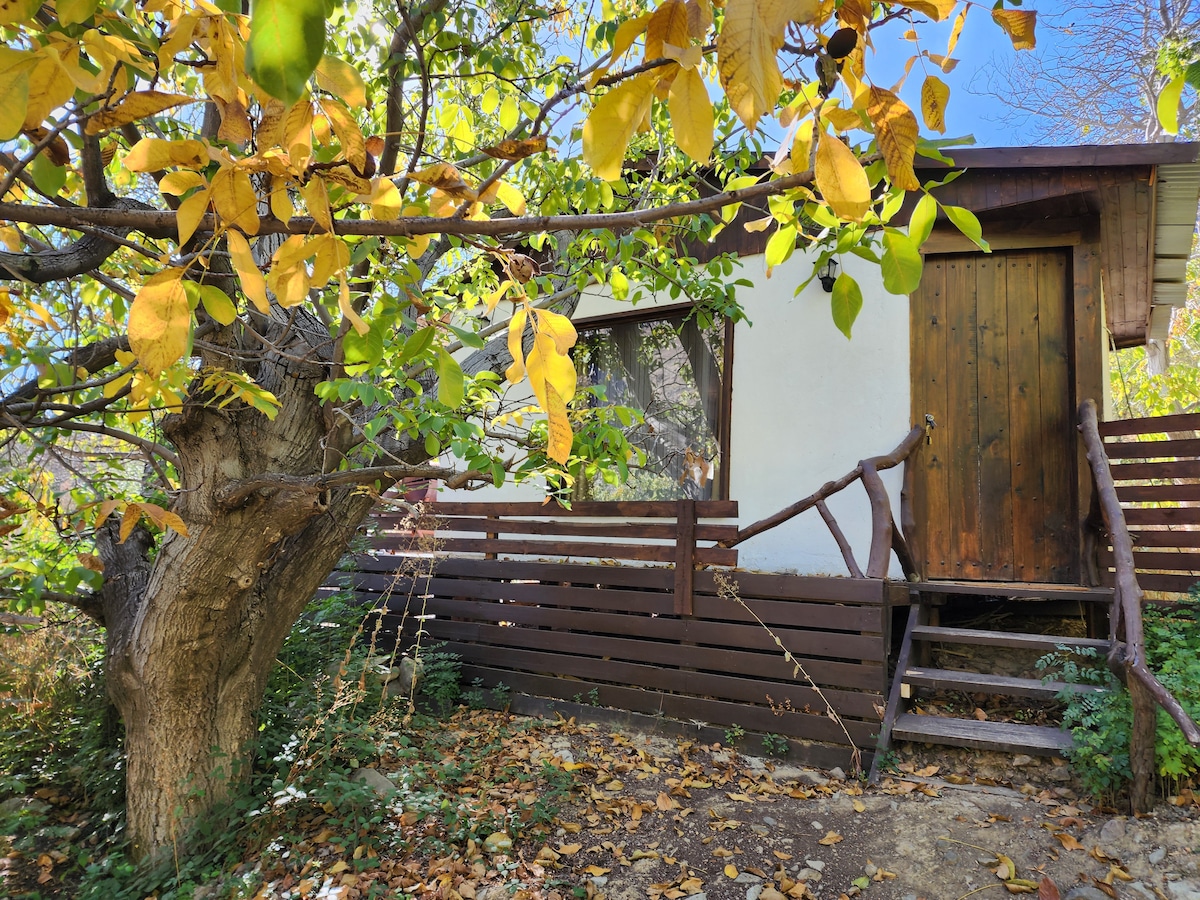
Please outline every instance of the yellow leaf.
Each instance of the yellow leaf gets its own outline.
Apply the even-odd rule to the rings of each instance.
[[[365,106],[367,101],[365,84],[360,74],[352,65],[337,57],[325,55],[318,64],[315,72],[317,85],[332,95],[339,98],[351,108],[357,109]]]
[[[1054,837],[1059,840],[1065,849],[1071,851],[1085,849],[1084,845],[1073,836],[1066,832],[1054,832]]]
[[[360,336],[365,334],[370,330],[367,324],[352,306],[348,282],[344,269],[339,275],[339,306],[344,316],[348,319],[355,330]]]
[[[260,152],[282,145],[284,120],[289,108],[281,101],[275,98],[271,98],[262,103],[259,121],[256,131],[257,145]]]
[[[843,836],[838,833],[831,830],[832,831],[827,832],[826,836],[819,840],[818,843],[825,846],[831,846],[840,842],[843,840]]]
[[[564,355],[575,345],[577,338],[577,332],[572,322],[567,316],[548,310],[537,310],[536,314],[537,318],[537,330],[541,333],[549,334],[553,339],[557,352]]]
[[[357,173],[366,172],[366,149],[365,138],[349,110],[339,101],[323,97],[320,102],[323,110],[340,142],[346,159]]]
[[[836,132],[843,132],[863,128],[863,123],[857,111],[834,106],[827,106],[822,110],[821,118],[830,123]]]
[[[225,234],[232,262],[240,280],[243,292],[261,313],[268,314],[270,309],[267,297],[265,279],[254,260],[253,254],[246,238],[239,232],[230,230]]]
[[[240,145],[249,142],[254,134],[246,106],[239,100],[225,102],[218,99],[215,102],[220,112],[221,120],[217,136],[219,140]]]
[[[959,0],[900,0],[899,5],[909,8],[927,15],[935,21],[939,21],[950,15]]]
[[[141,515],[141,509],[140,504],[131,502],[127,504],[124,512],[119,530],[119,543],[124,543],[133,531]]]
[[[187,529],[183,521],[178,515],[152,503],[142,502],[140,506],[143,513],[160,528],[171,528],[185,537],[189,536]]]
[[[309,212],[318,225],[326,232],[333,232],[332,214],[327,191],[324,181],[319,178],[312,178],[305,184],[301,186],[300,191]]]
[[[626,21],[618,26],[613,38],[611,62],[617,61],[630,47],[637,38],[646,31],[653,14],[646,14]]]
[[[875,126],[876,137],[887,166],[888,173],[892,184],[904,190],[917,190],[921,186],[913,167],[919,130],[916,118],[909,107],[892,92],[872,85],[869,94],[868,115]]]
[[[583,157],[600,179],[612,182],[620,177],[622,164],[629,141],[638,125],[650,109],[656,76],[651,73],[645,73],[620,84],[600,98],[585,121],[583,132]]]
[[[477,192],[463,181],[462,175],[457,168],[448,163],[437,163],[413,173],[410,177],[413,181],[430,186],[457,200],[473,201],[477,199]]]
[[[306,245],[306,251],[314,257],[312,276],[312,287],[320,289],[326,285],[333,275],[346,269],[349,265],[351,256],[349,248],[343,239],[331,233],[325,233],[311,238]]]
[[[208,164],[209,159],[206,147],[201,141],[193,140],[171,141],[155,138],[144,138],[132,147],[124,161],[124,167],[135,172],[152,172],[161,170],[173,165],[185,168],[199,169]]]
[[[669,96],[669,110],[676,141],[681,150],[697,163],[705,164],[711,156],[713,145],[713,110],[703,79],[695,69],[685,69],[680,72],[671,85]]]
[[[666,45],[672,45],[678,48],[686,46],[689,42],[687,11],[684,0],[664,0],[651,15],[646,25],[645,57],[647,61],[667,57]]]
[[[608,874],[612,869],[602,867],[595,865],[589,865],[583,870],[594,877],[599,877]]]
[[[517,384],[525,374],[523,347],[523,336],[528,313],[527,308],[522,308],[515,311],[510,321],[507,336],[508,349],[513,361],[506,371],[506,378],[510,384]]]
[[[224,222],[235,224],[248,235],[257,234],[260,223],[257,211],[258,199],[248,173],[244,170],[226,166],[220,169],[212,180],[210,191],[214,209]]]
[[[544,134],[536,137],[521,139],[507,139],[499,141],[496,145],[482,148],[482,152],[492,157],[512,161],[517,161],[547,150],[547,138]]]
[[[724,866],[723,872],[729,879],[735,879],[740,875],[738,868],[733,863],[729,863]]]
[[[526,359],[529,382],[540,404],[545,410],[547,403],[547,387],[552,385],[564,402],[569,401],[575,393],[577,373],[574,365],[568,354],[558,352],[554,338],[542,330],[535,335],[533,347]]]
[[[547,456],[564,466],[568,461],[573,441],[573,437],[567,413],[566,403],[552,384],[546,384],[546,408],[548,427],[548,435]]]
[[[159,181],[159,188],[162,193],[176,196],[180,196],[193,188],[208,184],[204,176],[197,172],[186,170],[169,172]]]
[[[154,90],[146,90],[129,94],[114,107],[103,110],[91,116],[86,123],[86,133],[92,135],[115,129],[171,108],[182,105],[197,102],[196,98],[187,95],[166,93]]]
[[[945,54],[946,58],[951,56],[956,46],[962,31],[969,8],[969,4],[964,4],[962,9],[954,21]]]
[[[999,9],[992,9],[992,19],[1007,33],[1015,50],[1033,50],[1036,45],[1035,29],[1036,25],[1036,11]]]
[[[38,56],[31,53],[0,46],[0,95],[6,99],[0,106],[0,140],[9,140],[16,137],[24,127],[30,91],[30,73],[38,64]]]
[[[284,177],[272,176],[269,203],[272,214],[277,219],[283,222],[289,221],[295,214],[295,209],[288,191],[289,183]]]
[[[865,804],[858,800],[854,800],[852,804],[853,808],[856,812],[860,813],[864,812],[866,808]]]
[[[814,171],[816,186],[837,217],[859,222],[869,209],[871,200],[870,187],[866,174],[858,160],[850,149],[838,139],[823,131],[819,135]]]
[[[146,280],[137,293],[130,307],[128,330],[130,348],[146,371],[155,377],[182,357],[187,348],[191,317],[187,296],[182,284],[183,268],[171,268],[155,274]]]
[[[493,312],[496,306],[506,293],[513,283],[511,280],[504,280],[496,291],[488,295],[485,301],[486,308],[489,315]]]
[[[29,90],[24,123],[27,128],[34,128],[47,118],[52,111],[66,103],[73,96],[75,89],[74,81],[63,65],[59,55],[51,48],[45,48],[41,53],[41,59],[29,74]]]
[[[372,218],[381,221],[391,221],[396,219],[401,215],[402,199],[394,183],[389,178],[381,177],[376,179],[369,199]]]
[[[303,98],[291,107],[284,118],[280,130],[280,144],[287,152],[293,166],[299,169],[305,169],[312,154],[313,109],[311,99]]]
[[[180,247],[185,245],[190,239],[207,213],[210,199],[210,191],[206,189],[198,192],[182,201],[176,212],[176,223],[178,231]]]
[[[731,107],[752,133],[762,116],[774,109],[782,86],[782,78],[776,56],[784,41],[784,32],[789,20],[810,22],[819,16],[820,0],[727,0],[724,24],[716,43],[720,81]]]
[[[479,197],[480,201],[486,203],[500,202],[515,216],[524,216],[527,210],[526,201],[520,190],[510,183],[501,181],[496,181]]]
[[[922,115],[926,127],[939,133],[945,134],[945,111],[950,95],[950,88],[936,76],[928,74],[922,86],[921,99]]]
[[[808,170],[811,164],[813,135],[814,128],[812,122],[805,120],[797,127],[790,154],[791,166],[791,174],[798,174]]]

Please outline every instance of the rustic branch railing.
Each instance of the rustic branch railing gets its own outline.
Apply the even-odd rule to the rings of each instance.
[[[1133,776],[1131,803],[1134,813],[1148,812],[1153,806],[1153,778],[1155,770],[1156,706],[1161,706],[1179,726],[1187,740],[1194,746],[1200,746],[1200,729],[1179,703],[1146,667],[1141,609],[1143,596],[1135,568],[1133,544],[1112,475],[1110,461],[1100,434],[1095,401],[1088,399],[1079,408],[1079,425],[1092,473],[1102,515],[1110,539],[1115,570],[1115,588],[1110,620],[1110,634],[1113,644],[1109,665],[1123,676],[1131,695],[1134,717],[1130,750],[1130,765]]]
[[[785,522],[805,511],[815,507],[830,531],[839,548],[850,573],[854,578],[884,578],[887,574],[890,552],[895,551],[906,577],[917,575],[914,559],[903,534],[896,526],[888,493],[879,472],[896,466],[908,459],[926,433],[926,425],[913,428],[899,445],[889,454],[863,460],[845,476],[825,484],[813,494],[739,530],[734,538],[720,542],[717,546],[730,548]],[[857,480],[861,480],[871,506],[872,520],[872,536],[866,573],[861,569],[845,536],[825,501]]]

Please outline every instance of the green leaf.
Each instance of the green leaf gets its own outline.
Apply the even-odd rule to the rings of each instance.
[[[971,240],[985,252],[991,252],[988,244],[982,237],[982,229],[979,221],[975,215],[966,208],[953,206],[942,206],[943,210],[954,225],[967,237]]]
[[[461,368],[456,360],[445,350],[439,347],[436,352],[435,368],[438,374],[438,401],[449,407],[456,407],[462,403],[464,395],[464,377]]]
[[[98,0],[57,0],[56,9],[59,23],[65,26],[85,22],[93,17],[98,4]]]
[[[67,172],[65,166],[55,165],[45,152],[37,154],[30,167],[30,173],[38,189],[52,197],[56,196],[65,185]]]
[[[1159,122],[1164,132],[1172,135],[1177,134],[1179,129],[1178,114],[1181,96],[1186,82],[1186,73],[1176,77],[1164,87],[1159,95],[1157,103],[1157,114]]]
[[[292,105],[304,95],[308,80],[323,56],[325,41],[325,0],[254,0],[251,12],[251,35],[247,46],[245,63],[247,73],[267,94]]]
[[[450,330],[456,335],[465,347],[473,349],[482,349],[485,345],[484,340],[479,336],[477,332],[449,325]]]
[[[884,252],[881,265],[884,287],[890,294],[907,295],[915,291],[920,283],[923,266],[923,261],[915,242],[911,237],[895,229],[887,228],[884,233],[883,240]]]
[[[766,246],[765,254],[768,277],[773,268],[783,263],[791,256],[795,249],[797,237],[797,231],[795,225],[782,225],[769,239]]]
[[[402,360],[406,363],[425,353],[431,345],[435,337],[435,330],[431,327],[426,327],[417,331],[406,340],[401,351]]]
[[[838,275],[834,284],[831,300],[833,321],[837,328],[849,339],[851,335],[851,329],[863,305],[863,299],[860,287],[854,279],[844,271]]]
[[[358,375],[379,365],[383,357],[384,347],[383,328],[373,326],[363,336],[351,329],[343,338],[344,358],[347,374]]]
[[[922,246],[931,233],[936,219],[937,201],[929,194],[924,194],[917,203],[913,210],[909,223],[909,235],[917,247]]]
[[[221,289],[213,285],[200,285],[199,290],[199,296],[208,315],[220,324],[228,326],[235,320],[237,313],[234,303]]]

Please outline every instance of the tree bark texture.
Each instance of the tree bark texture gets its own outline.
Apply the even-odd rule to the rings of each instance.
[[[109,630],[107,653],[109,692],[126,725],[128,833],[136,856],[153,862],[169,849],[186,850],[188,833],[197,820],[227,796],[256,733],[256,716],[273,663],[291,627],[331,569],[375,501],[370,493],[350,486],[321,494],[291,489],[254,493],[232,509],[218,501],[223,487],[262,474],[314,475],[320,472],[328,438],[313,387],[325,374],[323,366],[268,359],[256,373],[259,382],[283,402],[274,422],[252,409],[217,409],[192,399],[163,425],[179,456],[180,493],[175,509],[188,526],[189,536],[167,531],[152,566],[145,561],[148,541],[107,572],[104,617]],[[121,545],[108,546],[110,559]]]

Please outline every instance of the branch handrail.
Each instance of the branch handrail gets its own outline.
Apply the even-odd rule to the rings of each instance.
[[[853,577],[881,578],[886,575],[889,551],[894,549],[909,577],[912,558],[902,534],[895,526],[890,499],[879,473],[905,462],[919,445],[929,426],[916,425],[891,453],[863,460],[850,472],[838,479],[826,483],[814,493],[774,513],[739,530],[734,538],[720,542],[717,546],[730,548],[783,523],[815,506],[832,534]],[[824,502],[857,480],[861,480],[871,505],[872,517],[872,536],[869,560],[865,576],[859,566],[843,533]]]
[[[1113,551],[1115,574],[1110,629],[1113,646],[1109,659],[1110,667],[1123,670],[1133,700],[1134,722],[1131,738],[1130,762],[1134,777],[1132,796],[1135,813],[1151,804],[1155,734],[1154,704],[1164,709],[1179,726],[1189,743],[1200,747],[1200,729],[1180,704],[1146,666],[1143,623],[1141,613],[1143,594],[1136,575],[1132,541],[1110,468],[1110,462],[1100,434],[1095,401],[1088,399],[1080,405],[1078,427],[1084,443],[1104,523]]]

